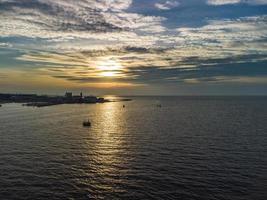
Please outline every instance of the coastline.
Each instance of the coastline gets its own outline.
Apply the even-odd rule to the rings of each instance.
[[[10,103],[21,103],[23,107],[24,106],[39,107],[44,107],[57,105],[66,104],[89,104],[104,103],[118,101],[131,101],[131,99],[127,98],[112,100],[106,99],[102,97],[92,96],[83,96],[82,92],[79,96],[74,96],[70,93],[66,92],[65,96],[51,96],[47,95],[27,94],[1,94],[0,92],[0,106],[1,104]]]

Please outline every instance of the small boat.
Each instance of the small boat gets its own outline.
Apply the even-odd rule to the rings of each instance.
[[[91,126],[91,122],[88,120],[86,121],[84,121],[83,124],[84,127],[90,127]]]
[[[1,103],[0,106],[1,107],[2,107]]]
[[[161,108],[162,106],[163,105],[159,104],[156,106]]]

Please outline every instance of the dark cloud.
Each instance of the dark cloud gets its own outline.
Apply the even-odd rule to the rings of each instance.
[[[0,8],[1,12],[4,12],[4,15],[10,15],[12,13],[16,13],[15,17],[21,17],[17,19],[23,20],[40,26],[54,31],[81,31],[100,32],[119,31],[123,29],[114,25],[106,21],[100,9],[95,8],[75,6],[75,4],[71,7],[49,2],[32,0],[15,0],[13,1],[8,1],[0,2]]]

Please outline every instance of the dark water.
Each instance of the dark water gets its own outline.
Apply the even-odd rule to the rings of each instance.
[[[226,200],[267,200],[267,97],[216,97],[188,98],[166,97],[139,97],[130,102],[118,102],[94,105],[64,105],[42,108],[33,108],[25,107],[15,104],[7,104],[0,108],[0,199],[133,199],[185,199],[207,200],[211,199]],[[89,117],[94,125],[90,128],[82,128],[82,121]],[[158,103],[162,103],[162,108],[155,107]],[[127,108],[121,108],[124,103]]]

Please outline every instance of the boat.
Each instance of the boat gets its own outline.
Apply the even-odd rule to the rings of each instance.
[[[123,105],[123,108],[125,108],[125,105]]]
[[[90,127],[91,126],[91,122],[88,120],[86,121],[84,121],[83,124],[84,127]]]

